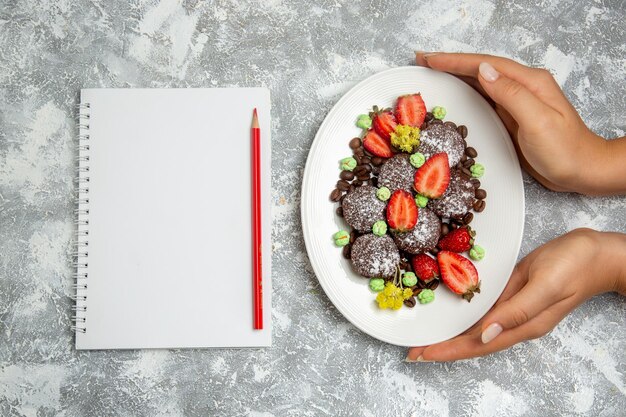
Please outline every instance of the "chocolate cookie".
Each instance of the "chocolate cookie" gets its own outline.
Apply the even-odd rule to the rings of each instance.
[[[410,164],[410,156],[407,154],[401,153],[403,154],[398,154],[388,159],[381,168],[378,179],[378,187],[386,186],[392,193],[396,190],[401,189],[411,192],[413,188],[414,177],[416,169]]]
[[[386,235],[379,237],[372,234],[367,234],[361,236],[356,239],[352,246],[351,253],[351,259],[354,270],[364,277],[390,278],[394,276],[396,268],[400,261],[400,254],[393,240],[390,236]]]
[[[456,129],[450,126],[443,124],[432,124],[421,131],[419,151],[428,159],[435,154],[442,152],[447,153],[451,168],[459,163],[464,153],[464,148],[463,139]]]
[[[416,254],[430,251],[436,246],[440,235],[441,221],[437,215],[427,208],[418,208],[418,221],[415,227],[411,231],[400,233],[392,230],[393,238],[399,249],[412,254]]]
[[[451,178],[447,189],[441,199],[436,199],[430,200],[427,207],[431,209],[436,214],[441,217],[448,218],[454,218],[458,219],[467,213],[472,206],[474,199],[475,192],[472,184],[469,179],[465,178],[458,171],[454,170],[451,173]]]
[[[365,186],[356,187],[356,188],[347,194],[342,202],[343,216],[349,225],[360,232],[365,233],[370,233],[373,225],[376,221],[385,220],[384,211],[387,204],[376,197],[377,188],[372,186]]]

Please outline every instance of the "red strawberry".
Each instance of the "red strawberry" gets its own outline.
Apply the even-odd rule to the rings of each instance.
[[[433,199],[439,198],[445,193],[450,181],[450,171],[447,153],[443,152],[434,155],[429,159],[416,172],[414,178],[414,187],[416,191],[426,197]]]
[[[467,251],[472,247],[475,234],[476,233],[467,226],[452,230],[439,241],[438,244],[439,249],[449,251],[460,253],[461,252]]]
[[[366,150],[372,154],[379,157],[388,158],[393,156],[393,152],[389,141],[381,137],[375,130],[369,129],[363,139],[363,145]]]
[[[413,257],[412,261],[412,265],[414,272],[419,279],[426,283],[430,282],[434,279],[439,277],[440,273],[438,264],[436,260],[430,256],[425,254],[418,254]]]
[[[456,253],[448,251],[439,251],[437,258],[441,273],[441,279],[451,291],[457,294],[461,294],[463,298],[470,302],[474,294],[480,292],[480,283],[477,271],[475,267],[470,260]]]
[[[397,125],[395,118],[392,112],[389,110],[376,111],[377,109],[375,106],[375,110],[372,119],[372,125],[375,131],[382,137],[387,140],[390,140],[390,136],[392,132],[394,132]]]
[[[397,100],[395,111],[396,120],[399,124],[417,127],[421,126],[425,119],[426,113],[426,107],[420,93],[415,94],[400,96]]]
[[[392,195],[387,206],[386,212],[387,222],[391,228],[399,232],[405,232],[414,228],[418,219],[418,210],[414,198],[410,192],[403,190],[396,190]]]

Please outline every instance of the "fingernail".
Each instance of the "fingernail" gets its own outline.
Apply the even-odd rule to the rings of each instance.
[[[484,344],[488,343],[497,337],[503,330],[502,326],[498,323],[492,323],[483,331],[481,335],[481,339]]]
[[[439,52],[428,52],[430,53],[425,53],[423,54],[423,58],[428,59],[431,57],[432,57],[439,54]]]
[[[486,62],[482,62],[479,66],[479,73],[485,80],[489,82],[493,82],[497,80],[500,74],[498,72],[493,66]]]
[[[416,358],[417,359],[412,359],[407,356],[405,360],[405,362],[411,363],[420,362],[430,362],[432,361],[425,360],[422,355],[421,355]]]

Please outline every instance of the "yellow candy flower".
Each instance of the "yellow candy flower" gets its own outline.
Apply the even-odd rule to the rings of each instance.
[[[391,133],[391,142],[393,146],[405,152],[412,153],[419,146],[420,142],[420,128],[404,125],[397,125],[394,132]]]
[[[403,301],[414,295],[411,289],[407,288],[403,290],[399,288],[391,282],[387,282],[385,286],[384,290],[379,293],[376,298],[379,308],[384,309],[390,309],[397,310],[401,308],[403,304]]]

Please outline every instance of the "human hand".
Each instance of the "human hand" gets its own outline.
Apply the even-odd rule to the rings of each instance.
[[[597,232],[589,229],[577,229],[538,248],[523,259],[515,268],[507,285],[498,301],[485,317],[463,334],[450,340],[426,347],[416,347],[409,349],[407,361],[449,361],[481,356],[506,349],[515,344],[547,334],[571,311],[587,299],[602,292],[617,291],[626,295],[626,269],[623,264],[626,257],[626,234]]]
[[[607,141],[590,131],[562,92],[558,84],[547,70],[528,67],[506,58],[477,54],[449,53],[416,53],[416,61],[418,65],[450,73],[457,76],[478,90],[481,94],[495,103],[495,109],[512,137],[517,153],[524,168],[544,186],[555,191],[572,191],[587,194],[619,193],[626,189],[626,182],[623,178],[616,178],[608,184],[609,176],[618,177],[606,161],[616,157],[606,150]],[[626,151],[623,145],[619,151]]]

